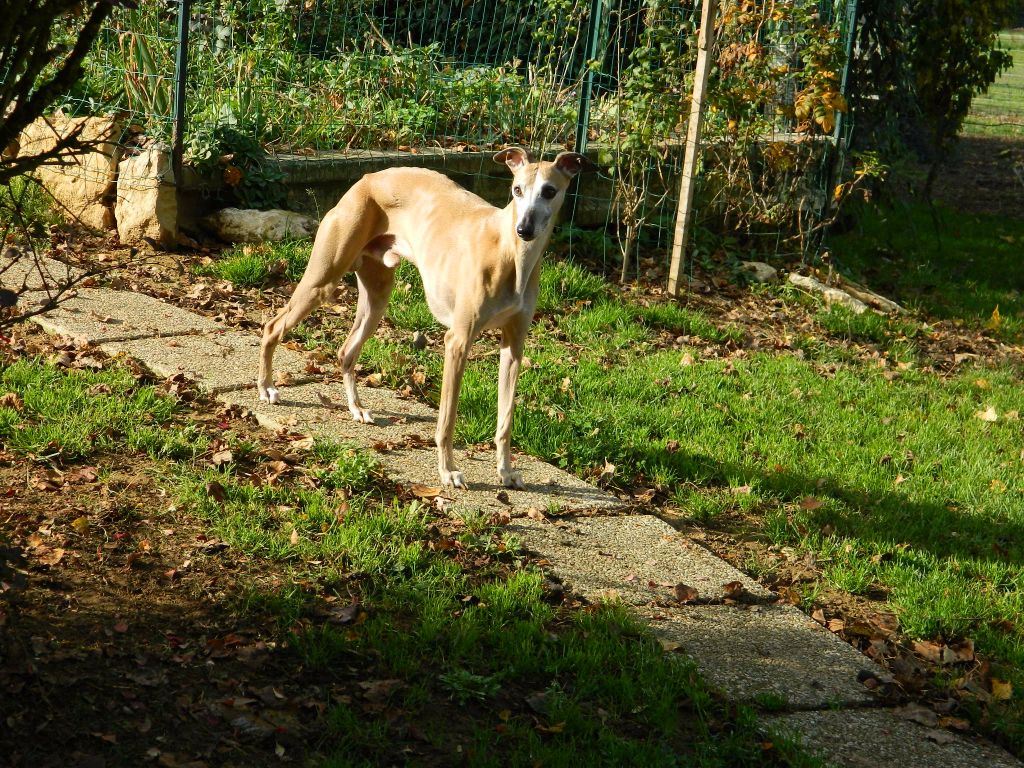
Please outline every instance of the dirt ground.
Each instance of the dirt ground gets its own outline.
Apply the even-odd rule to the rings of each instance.
[[[982,136],[964,136],[958,142],[948,167],[939,174],[934,191],[935,197],[956,210],[1007,216],[1013,218],[1024,218],[1024,141]]]

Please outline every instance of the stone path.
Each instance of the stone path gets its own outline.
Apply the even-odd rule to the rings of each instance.
[[[761,706],[765,727],[803,735],[806,745],[837,766],[868,766],[998,768],[1024,765],[1004,751],[988,743],[922,727],[883,707],[857,679],[864,670],[883,675],[882,669],[794,608],[772,605],[764,588],[654,516],[629,514],[615,498],[544,462],[520,454],[515,462],[528,484],[528,491],[504,491],[496,486],[493,450],[456,453],[472,490],[451,492],[454,510],[507,510],[515,516],[510,531],[537,557],[550,578],[590,600],[618,597],[647,622],[669,651],[679,650],[692,657],[707,680],[733,700]],[[143,295],[102,289],[83,289],[59,309],[33,319],[49,332],[95,342],[109,355],[131,355],[160,376],[183,374],[222,400],[249,408],[268,429],[284,428],[375,447],[386,471],[399,482],[437,484],[433,409],[383,389],[360,389],[377,421],[374,428],[352,422],[341,385],[307,375],[304,355],[282,346],[275,357],[276,370],[290,374],[292,384],[282,388],[282,404],[273,407],[257,402],[253,383],[257,366],[258,338]],[[695,587],[699,596],[692,604],[680,606],[673,589],[678,583]],[[529,507],[561,513],[541,521],[524,515]]]

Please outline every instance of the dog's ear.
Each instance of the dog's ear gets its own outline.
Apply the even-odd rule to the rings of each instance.
[[[506,165],[515,173],[522,167],[534,161],[526,149],[516,146],[511,146],[497,153],[493,156],[493,160],[497,163]]]
[[[556,157],[553,163],[556,169],[563,173],[571,178],[582,172],[593,172],[598,170],[597,166],[584,155],[576,152],[561,152]]]

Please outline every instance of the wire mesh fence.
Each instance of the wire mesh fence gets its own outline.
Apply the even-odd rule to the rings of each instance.
[[[1002,73],[986,92],[974,97],[970,114],[965,122],[964,133],[973,136],[987,136],[1018,140],[1024,140],[1024,28],[1003,31],[999,39],[1000,47],[1006,49],[1013,57],[1013,67]]]
[[[439,152],[479,156],[475,174],[504,180],[505,172],[486,159],[491,149],[518,143],[542,154],[565,148],[590,149],[605,170],[600,181],[581,186],[579,211],[589,204],[606,212],[599,232],[583,232],[575,219],[567,231],[611,263],[669,249],[700,18],[700,0],[436,0],[399,3],[395,0],[162,0],[116,16],[105,29],[82,80],[63,105],[71,115],[119,112],[135,143],[171,142],[175,128],[175,80],[184,82],[181,133],[186,161],[203,173],[219,175],[233,196],[257,207],[274,201],[285,169],[331,156],[343,159],[387,152],[409,157]],[[726,0],[722,3],[701,176],[698,258],[718,252],[737,238],[760,244],[765,253],[806,250],[829,204],[834,171],[842,155],[844,54],[852,34],[856,0]],[[188,32],[187,61],[179,48],[179,19]]]

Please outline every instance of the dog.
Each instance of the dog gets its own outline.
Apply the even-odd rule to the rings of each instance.
[[[358,302],[353,326],[338,356],[353,420],[371,425],[374,419],[358,398],[354,368],[363,345],[375,331],[386,310],[400,259],[406,259],[418,267],[431,314],[446,328],[443,378],[435,440],[442,487],[467,488],[465,478],[455,465],[452,442],[460,388],[471,344],[484,329],[501,329],[501,338],[496,435],[497,471],[502,486],[525,490],[521,474],[511,469],[510,442],[515,392],[525,341],[537,302],[541,260],[571,180],[580,173],[597,169],[583,154],[562,151],[551,161],[536,161],[521,147],[509,147],[492,156],[496,163],[507,165],[513,175],[510,203],[500,210],[436,171],[418,168],[398,167],[362,176],[325,217],[318,230],[306,270],[285,307],[264,326],[257,385],[260,400],[276,404],[280,394],[273,384],[272,362],[275,349],[285,335],[321,304],[330,299],[343,275],[352,270],[357,274]]]

